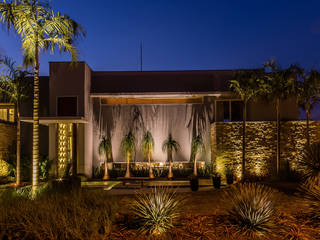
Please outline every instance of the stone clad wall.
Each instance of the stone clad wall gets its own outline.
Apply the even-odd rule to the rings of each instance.
[[[276,126],[276,122],[247,122],[246,151],[246,170],[252,174],[265,176],[270,175],[275,171],[276,163],[276,137],[277,131]],[[240,177],[242,156],[242,122],[219,122],[211,124],[211,150],[213,163],[220,172],[224,170],[226,166],[235,169],[237,175]],[[301,157],[306,144],[306,121],[289,121],[281,123],[281,162],[289,161],[291,169],[299,170],[298,161]],[[311,142],[320,141],[320,121],[310,121],[310,132]]]
[[[8,167],[7,163],[2,160],[6,153],[8,153],[8,150],[11,145],[14,144],[16,137],[16,125],[12,123],[0,123],[0,176],[6,176],[8,172]]]

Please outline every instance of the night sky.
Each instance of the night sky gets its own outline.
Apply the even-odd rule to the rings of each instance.
[[[80,60],[86,61],[93,70],[140,70],[139,51],[140,40],[143,44],[143,70],[221,69],[252,68],[260,67],[267,59],[274,58],[285,68],[292,63],[296,63],[308,69],[313,68],[320,70],[320,0],[254,0],[250,1],[229,0],[225,1],[205,0],[93,0],[50,0],[53,8],[69,15],[83,26],[87,32],[86,38],[79,40],[77,44],[80,52]],[[0,52],[14,58],[18,63],[22,61],[19,38],[12,34],[8,34],[4,27],[0,33]],[[55,61],[70,60],[69,55],[49,54],[41,54],[40,74],[48,76],[48,61]]]

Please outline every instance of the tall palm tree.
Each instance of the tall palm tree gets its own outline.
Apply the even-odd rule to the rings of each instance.
[[[318,103],[320,99],[320,74],[319,72],[315,70],[311,70],[309,74],[306,74],[304,70],[301,68],[296,67],[299,75],[296,79],[297,83],[296,84],[296,90],[297,100],[300,108],[301,108],[305,111],[307,120],[306,123],[306,133],[307,145],[310,146],[310,129],[309,125],[311,118],[311,111]]]
[[[281,101],[287,99],[294,94],[295,90],[295,77],[296,75],[295,66],[291,66],[287,69],[282,70],[279,66],[274,60],[270,60],[264,64],[266,73],[265,75],[266,85],[268,90],[266,91],[267,97],[275,102],[276,113],[277,125],[277,146],[276,165],[276,169],[277,175],[279,175],[281,162],[280,155],[280,130],[281,126],[280,120],[281,116],[280,115],[281,111],[280,106]]]
[[[146,159],[148,159],[149,165],[149,178],[154,178],[153,169],[152,171],[151,161],[154,148],[155,143],[154,142],[153,136],[152,136],[151,132],[147,131],[144,135],[142,141],[142,151],[145,158]]]
[[[111,139],[104,136],[103,136],[101,141],[100,142],[98,150],[100,157],[102,157],[104,162],[104,166],[105,170],[103,179],[105,180],[109,179],[108,168],[108,161],[111,159],[112,155],[112,148]]]
[[[17,122],[16,147],[16,162],[17,160],[16,169],[16,185],[21,185],[21,137],[20,112],[20,108],[21,104],[29,95],[31,88],[30,82],[27,78],[30,74],[26,71],[20,66],[17,66],[15,62],[8,57],[4,57],[4,58],[0,60],[0,65],[3,66],[3,75],[0,76],[0,91],[3,95],[7,97],[10,102],[14,103],[16,111]]]
[[[191,155],[190,160],[194,162],[194,170],[193,172],[194,176],[197,176],[197,163],[196,158],[198,153],[204,151],[205,149],[204,143],[203,142],[202,135],[200,134],[198,135],[193,137],[191,145]]]
[[[247,106],[248,102],[256,97],[263,91],[264,91],[261,76],[261,71],[238,71],[235,75],[235,79],[230,81],[230,87],[234,92],[234,93],[238,95],[242,101],[243,105],[242,131],[242,179],[245,179],[246,151],[246,132],[247,110]]]
[[[127,167],[126,171],[125,178],[130,178],[130,160],[134,158],[135,157],[136,147],[136,140],[134,135],[132,131],[129,131],[123,138],[121,144],[121,149],[123,153],[126,158],[127,163]]]
[[[77,50],[74,45],[74,41],[77,36],[85,34],[82,27],[67,15],[55,14],[49,5],[38,0],[17,0],[9,2],[4,0],[0,5],[0,21],[4,23],[9,30],[11,26],[21,38],[25,66],[34,66],[34,81],[33,86],[34,90],[33,105],[33,152],[32,156],[33,162],[33,176],[32,181],[33,191],[35,191],[39,183],[39,71],[40,61],[39,54],[48,50],[54,52],[57,47],[60,52],[67,52],[71,54],[73,62],[77,61],[78,57]]]
[[[177,152],[180,148],[180,147],[179,143],[175,140],[173,138],[171,133],[170,133],[167,139],[163,142],[162,147],[163,152],[167,152],[167,160],[169,163],[169,169],[168,178],[171,179],[173,178],[172,166],[173,156],[172,158],[173,152],[173,151]]]

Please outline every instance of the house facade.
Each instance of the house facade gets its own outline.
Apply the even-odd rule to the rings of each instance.
[[[50,76],[40,78],[40,115],[41,133],[40,137],[41,151],[48,154],[50,160],[54,162],[52,174],[58,177],[62,176],[71,163],[74,172],[91,177],[94,169],[100,166],[103,162],[98,153],[98,147],[102,137],[110,137],[112,144],[112,158],[113,166],[121,167],[125,162],[125,158],[121,150],[121,141],[124,135],[132,131],[136,139],[136,153],[132,160],[142,166],[146,163],[141,150],[141,140],[144,132],[150,131],[155,141],[155,145],[152,162],[155,167],[165,166],[167,157],[166,153],[162,151],[162,144],[170,133],[180,143],[180,149],[174,156],[175,167],[180,167],[190,162],[191,145],[192,137],[201,134],[205,144],[205,150],[198,156],[199,166],[210,164],[219,157],[217,146],[222,149],[223,129],[220,125],[227,126],[238,125],[242,120],[242,102],[229,90],[229,82],[233,77],[236,70],[174,71],[93,71],[84,61],[72,66],[69,62],[50,62]],[[274,104],[262,101],[256,101],[249,103],[247,117],[249,122],[274,122],[276,118]],[[32,101],[24,103],[22,109],[23,135],[23,148],[27,151],[31,151],[32,131]],[[297,121],[299,117],[298,107],[294,98],[281,102],[281,119],[287,121]],[[9,120],[11,108],[7,106],[6,115],[0,110],[1,114]],[[235,137],[236,141],[241,138],[238,126],[233,132],[238,132]]]

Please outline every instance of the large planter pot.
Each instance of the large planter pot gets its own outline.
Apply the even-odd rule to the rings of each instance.
[[[219,176],[214,176],[212,177],[213,187],[216,189],[220,189],[221,183],[221,177]]]
[[[234,175],[232,174],[226,174],[226,180],[228,185],[233,184],[234,180]]]
[[[199,187],[199,179],[197,177],[194,177],[190,178],[190,186],[192,191],[198,191]]]

